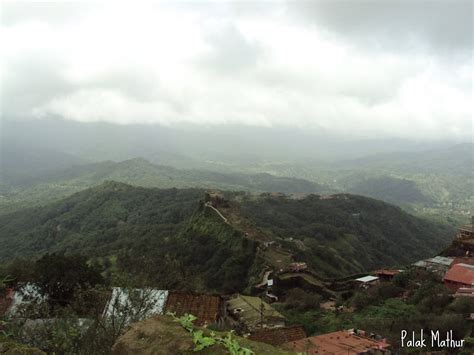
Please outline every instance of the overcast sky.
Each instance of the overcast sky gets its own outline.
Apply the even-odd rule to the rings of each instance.
[[[470,139],[472,135],[473,81],[473,1],[434,1],[399,0],[395,1],[331,1],[213,2],[164,2],[160,3],[108,2],[100,5],[89,3],[58,3],[1,2],[1,113],[3,118],[59,116],[69,120],[125,123],[237,123],[261,126],[292,126],[306,128],[322,128],[352,135],[379,138],[384,136]]]

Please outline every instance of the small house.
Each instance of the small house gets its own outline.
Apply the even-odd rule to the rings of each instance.
[[[446,273],[443,280],[446,286],[450,289],[455,292],[462,288],[469,288],[474,287],[474,265],[464,264],[465,263],[460,263],[452,266]]]
[[[268,304],[258,297],[254,297],[241,295],[237,295],[227,301],[227,308],[231,316],[242,323],[247,329],[252,330],[259,328],[273,328],[285,326],[285,317]]]
[[[381,270],[377,270],[375,273],[378,278],[382,281],[391,281],[397,274],[401,272],[401,270],[382,269]]]
[[[359,288],[363,288],[365,289],[370,287],[379,283],[379,277],[378,277],[370,275],[366,276],[355,279],[356,284]]]

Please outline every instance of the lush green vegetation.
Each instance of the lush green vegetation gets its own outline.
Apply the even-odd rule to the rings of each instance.
[[[96,260],[106,269],[117,268],[120,273],[166,288],[183,288],[197,290],[218,290],[230,292],[244,289],[247,285],[250,270],[255,260],[256,244],[246,239],[232,227],[223,223],[212,213],[206,212],[203,206],[199,208],[199,200],[204,197],[204,191],[195,189],[181,190],[174,189],[164,190],[137,188],[120,183],[108,182],[98,187],[81,192],[43,209],[35,208],[0,217],[0,239],[4,247],[0,252],[0,257],[4,260],[15,257],[38,256],[44,253],[81,253]],[[115,260],[114,266],[110,260]]]
[[[260,260],[256,255],[257,244],[243,236],[243,232],[224,222],[211,210],[198,203],[204,196],[204,191],[196,189],[174,189],[162,190],[141,188],[114,182],[108,182],[100,186],[86,190],[43,208],[32,208],[0,217],[0,241],[3,246],[0,255],[2,260],[28,256],[39,256],[46,253],[81,253],[95,260],[103,269],[142,278],[166,288],[185,288],[195,290],[217,290],[231,292],[245,289],[251,279],[258,278]],[[440,250],[453,237],[453,231],[449,228],[421,220],[385,203],[360,196],[342,195],[337,198],[326,200],[313,195],[300,200],[243,194],[226,194],[239,201],[240,215],[268,233],[299,260],[306,261],[319,275],[329,277],[342,276],[387,265],[399,265],[430,256]]]
[[[446,334],[447,330],[452,330],[455,339],[469,339],[472,327],[467,317],[474,311],[474,300],[467,298],[453,298],[449,291],[433,274],[414,269],[405,272],[396,277],[393,282],[386,282],[366,290],[352,290],[348,299],[339,298],[336,302],[336,306],[344,306],[339,310],[325,310],[318,307],[302,308],[289,301],[288,297],[277,307],[293,324],[304,324],[306,331],[310,334],[320,334],[345,329],[353,328],[362,329],[370,333],[380,334],[387,338],[395,350],[399,349],[401,330],[414,331],[419,335],[420,329],[424,329],[427,335],[432,330],[439,330],[441,334]],[[472,349],[472,344],[464,347],[462,354],[469,354]],[[306,292],[305,299],[318,296],[312,296]]]
[[[242,213],[250,218],[275,236],[284,239],[284,246],[295,251],[297,259],[308,262],[316,272],[326,276],[345,275],[366,270],[372,270],[384,265],[403,265],[436,253],[453,238],[454,230],[448,227],[414,217],[398,208],[376,200],[359,196],[339,195],[332,199],[322,199],[314,195],[301,200],[268,197],[256,199],[248,198],[242,202]],[[285,240],[290,237],[303,242],[304,248],[291,241]]]
[[[195,329],[193,322],[198,318],[191,314],[186,314],[180,317],[176,317],[174,313],[167,314],[172,317],[174,321],[178,323],[192,335],[195,346],[193,351],[200,351],[204,349],[209,348],[217,344],[224,346],[228,354],[235,355],[250,355],[255,354],[253,351],[246,347],[242,347],[239,343],[233,336],[232,330],[222,337],[217,335],[216,333],[212,331],[206,336],[202,330]]]
[[[108,182],[100,186],[83,191],[63,200],[51,204],[45,208],[31,208],[0,217],[0,241],[3,246],[0,251],[0,260],[21,256],[36,255],[49,252],[83,253],[90,256],[112,255],[123,249],[130,249],[137,245],[175,236],[184,221],[190,218],[204,192],[196,189],[179,190],[175,189],[164,190],[137,188],[116,182]]]
[[[256,262],[256,243],[244,238],[242,234],[223,222],[214,213],[204,210],[201,206],[176,237],[163,240],[158,243],[154,242],[134,246],[120,253],[118,259],[119,267],[131,275],[140,275],[154,284],[167,288],[178,288],[196,291],[214,290],[228,293],[241,291],[247,287],[251,273],[252,267]]]

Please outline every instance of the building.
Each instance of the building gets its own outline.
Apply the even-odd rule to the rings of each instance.
[[[187,313],[197,317],[195,324],[201,326],[217,323],[222,315],[222,301],[219,296],[203,295],[196,295],[187,293],[147,288],[148,289],[126,289],[115,287],[107,304],[104,311],[104,317],[118,317],[122,319],[127,323],[136,320],[142,320],[157,315],[162,315],[172,311],[177,316],[181,316]]]
[[[112,290],[111,296],[105,307],[103,315],[107,318],[118,317],[122,319],[127,323],[132,321],[145,319],[159,314],[163,314],[164,310],[164,306],[168,296],[168,291],[149,288],[139,289],[130,289],[115,287]]]
[[[379,283],[379,277],[378,277],[370,275],[359,278],[355,279],[355,280],[357,287],[364,288],[368,288]]]
[[[469,288],[474,287],[474,265],[464,264],[465,263],[460,263],[452,266],[446,273],[443,279],[446,286],[450,289],[455,292],[462,288]]]
[[[27,283],[20,285],[14,289],[12,288],[7,289],[5,294],[0,299],[0,314],[9,317],[21,317],[24,311],[30,304],[35,303],[41,304],[46,301],[47,297],[42,295],[40,291],[39,287],[32,283]]]
[[[472,265],[474,265],[474,257],[456,257],[453,262],[452,265],[458,264],[461,263]]]
[[[271,306],[258,297],[254,297],[241,295],[237,295],[227,301],[227,308],[231,316],[242,323],[248,330],[254,330],[258,328],[268,328],[285,327],[285,318]]]
[[[467,297],[474,298],[474,287],[460,287],[456,292],[454,295],[455,298],[463,297]]]
[[[471,224],[469,224],[463,225],[458,228],[458,233],[457,231],[456,239],[461,240],[470,240],[474,239],[474,216],[470,217],[472,218]]]
[[[390,344],[387,343],[386,340],[376,335],[366,336],[364,331],[351,330],[346,331],[340,331],[306,338],[286,343],[282,347],[293,352],[302,353],[309,355],[318,354],[336,355],[359,354],[390,354]]]
[[[185,314],[191,314],[197,317],[195,324],[199,326],[204,326],[218,323],[221,319],[224,313],[222,300],[220,296],[208,295],[198,295],[182,292],[170,291],[165,305],[165,313],[170,312],[174,312],[177,316],[181,316]]]
[[[275,346],[279,346],[286,343],[306,338],[306,334],[302,325],[294,325],[294,326],[266,329],[258,329],[247,338],[252,339],[250,340],[266,343]]]
[[[293,272],[299,272],[307,269],[308,268],[306,263],[304,262],[295,262],[290,264],[290,270]]]
[[[391,281],[397,274],[401,272],[401,270],[393,270],[387,269],[383,269],[381,270],[377,270],[375,273],[380,280],[383,281]]]
[[[419,261],[413,264],[413,266],[425,269],[436,274],[441,278],[443,277],[445,273],[446,273],[453,263],[454,259],[450,257],[436,256],[436,257],[424,260]]]

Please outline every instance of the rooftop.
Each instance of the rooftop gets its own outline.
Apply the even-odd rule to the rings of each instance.
[[[275,319],[285,320],[284,316],[277,311],[267,303],[263,301],[257,297],[246,296],[242,295],[238,295],[228,301],[228,308],[242,320],[247,326],[251,327],[255,326],[260,323],[261,319],[261,310],[263,307],[263,314],[264,322],[269,320],[270,318]]]
[[[374,272],[378,275],[385,275],[392,276],[396,275],[401,272],[401,270],[389,269],[381,269]]]
[[[21,312],[23,307],[28,304],[32,302],[38,302],[40,303],[46,300],[47,297],[42,295],[40,291],[39,287],[32,283],[27,283],[22,285],[16,289],[11,294],[11,290],[8,297],[11,299],[9,308],[5,312],[10,316],[16,316]]]
[[[453,262],[453,258],[438,256],[435,257],[427,260],[429,262],[446,266],[450,266]]]
[[[177,316],[185,315],[185,313],[192,314],[197,317],[195,324],[198,325],[211,324],[217,321],[221,313],[221,299],[219,296],[207,295],[197,295],[186,293],[170,291],[168,297],[165,307],[166,312],[175,312]]]
[[[379,279],[378,277],[369,275],[368,276],[360,277],[362,278],[357,278],[356,281],[365,283],[375,281]]]
[[[356,354],[365,353],[371,350],[384,350],[390,347],[390,344],[386,343],[384,339],[378,340],[373,339],[363,336],[358,335],[350,331],[338,331],[336,332],[310,337],[291,342],[285,343],[283,347],[292,351],[309,354],[331,354],[335,355],[344,354]]]
[[[466,224],[461,226],[457,229],[470,232],[474,232],[474,224]]]
[[[429,264],[425,261],[423,260],[419,260],[421,261],[418,261],[412,264],[415,266],[418,267],[425,267]]]
[[[467,285],[474,285],[474,265],[470,265],[462,263],[460,263],[452,266],[446,273],[443,280],[452,282],[461,283]]]
[[[143,319],[159,314],[163,314],[164,306],[169,291],[149,288],[139,289],[128,289],[117,287],[113,287],[110,299],[105,307],[104,316],[109,317],[117,314],[117,312],[125,312],[129,313],[129,318],[136,317]]]
[[[299,325],[287,327],[269,329],[265,329],[259,330],[249,336],[249,339],[256,341],[262,342],[273,345],[278,346],[288,342],[299,340],[305,338],[306,336],[303,326]]]
[[[454,259],[453,264],[453,265],[456,264],[462,263],[472,265],[474,265],[474,257],[458,257]]]

